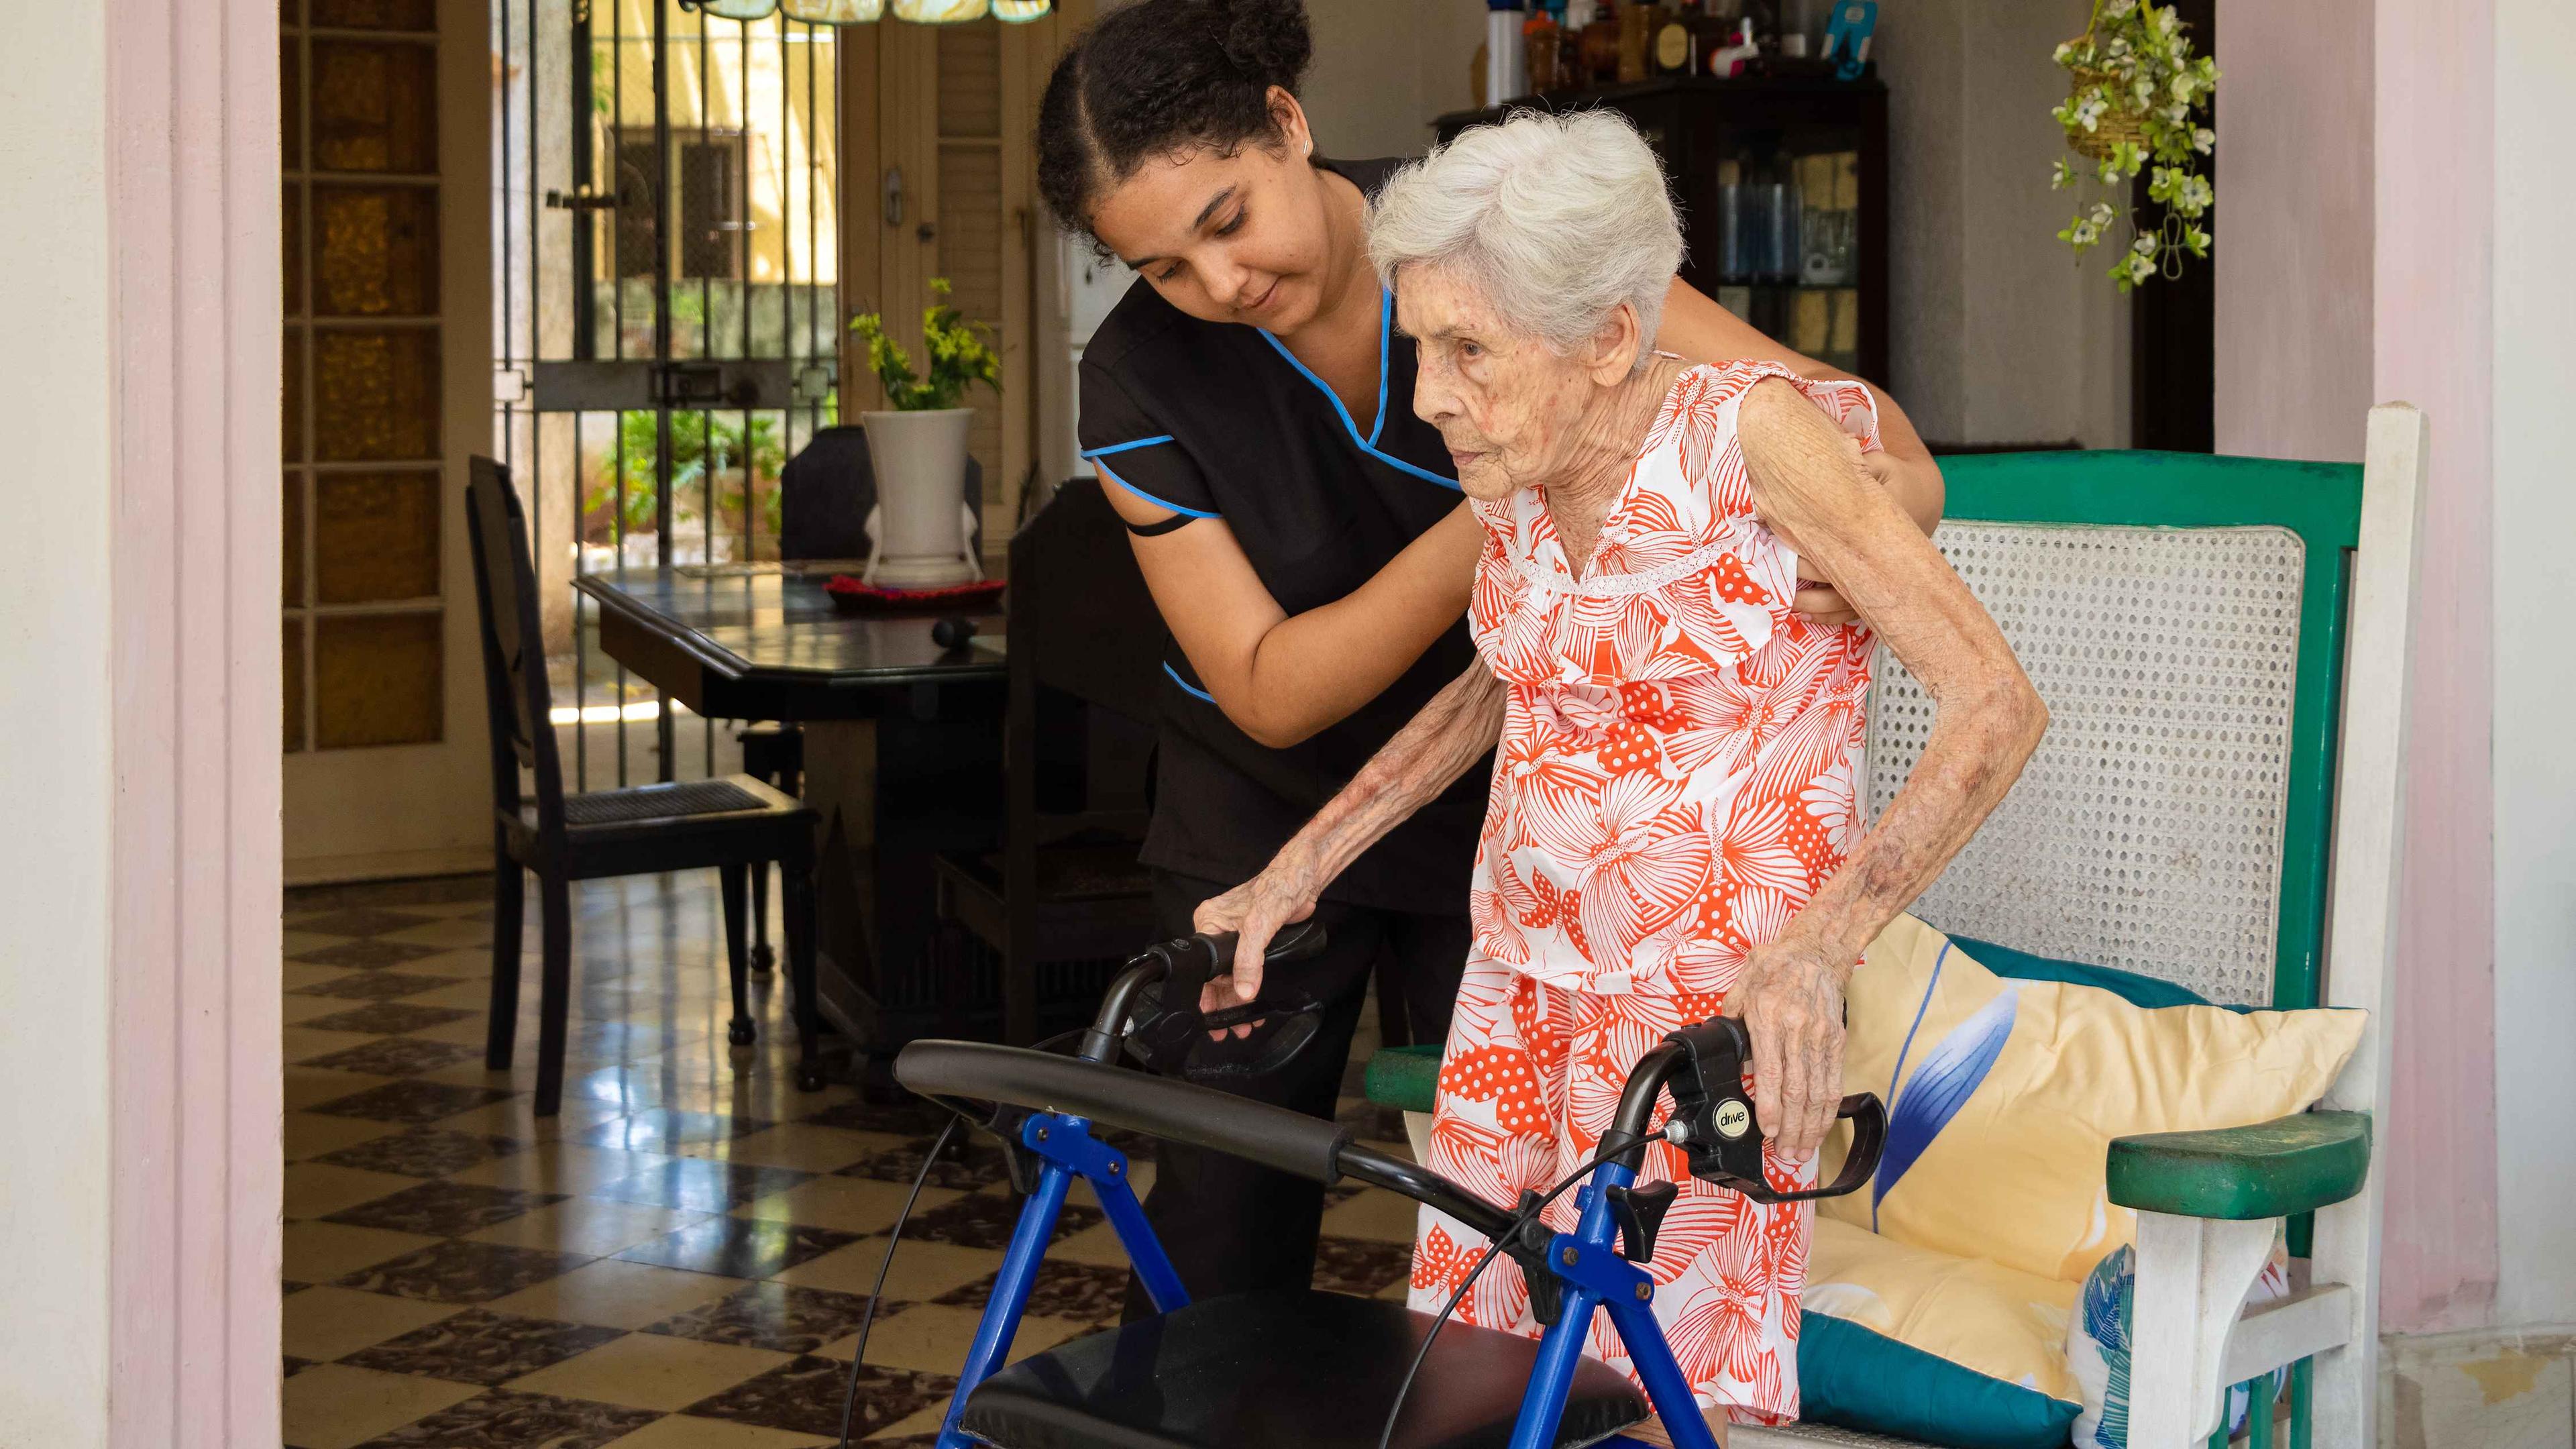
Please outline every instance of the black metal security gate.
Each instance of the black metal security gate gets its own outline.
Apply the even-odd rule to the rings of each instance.
[[[757,23],[710,19],[674,0],[493,0],[496,76],[494,245],[499,445],[530,509],[559,728],[580,789],[700,776],[733,768],[724,730],[662,697],[598,650],[594,608],[570,586],[575,576],[625,566],[735,571],[777,557],[779,469],[837,412],[837,31],[774,17]]]

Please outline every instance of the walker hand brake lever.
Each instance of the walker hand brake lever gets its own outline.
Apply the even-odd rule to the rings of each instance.
[[[1191,935],[1151,946],[1138,959],[1159,958],[1166,964],[1161,982],[1142,992],[1125,1037],[1128,1052],[1156,1073],[1188,1072],[1192,1076],[1257,1074],[1274,1069],[1312,1038],[1322,1005],[1300,991],[1265,989],[1254,1002],[1206,1014],[1197,1007],[1206,982],[1232,967],[1237,935],[1226,932]],[[1205,1061],[1192,1071],[1192,1057],[1208,1057],[1201,1047],[1210,1031],[1267,1020],[1279,1022],[1253,1060],[1217,1066]],[[1295,964],[1318,957],[1329,943],[1323,925],[1311,919],[1288,925],[1275,935],[1264,955],[1264,967]]]
[[[1680,1140],[1693,1176],[1737,1191],[1758,1203],[1791,1203],[1849,1194],[1865,1184],[1876,1169],[1884,1147],[1888,1117],[1874,1093],[1844,1096],[1836,1116],[1854,1122],[1853,1140],[1840,1174],[1830,1185],[1808,1190],[1781,1190],[1771,1187],[1764,1172],[1763,1140],[1752,1099],[1743,1086],[1743,1066],[1751,1054],[1750,1036],[1742,1020],[1720,1017],[1670,1033],[1664,1040],[1684,1048],[1688,1062],[1665,1083],[1676,1104],[1672,1120],[1682,1124],[1686,1135]]]

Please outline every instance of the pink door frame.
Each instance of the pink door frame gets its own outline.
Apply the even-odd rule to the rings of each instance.
[[[113,828],[111,1445],[119,1449],[191,1449],[278,1443],[282,1170],[280,996],[280,144],[277,12],[274,0],[119,0],[107,7],[114,416],[113,669],[118,800]]]

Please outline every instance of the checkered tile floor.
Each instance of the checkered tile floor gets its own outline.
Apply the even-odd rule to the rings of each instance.
[[[712,872],[577,885],[573,1019],[564,1111],[542,1123],[532,1113],[536,995],[532,908],[517,1063],[502,1074],[481,1067],[491,949],[487,879],[294,891],[285,903],[285,1090],[284,1421],[288,1449],[601,1449],[797,1449],[833,1441],[857,1325],[890,1226],[940,1120],[931,1108],[870,1108],[846,1088],[796,1092],[782,978],[755,978],[759,1045],[729,1049],[720,921]],[[938,1165],[899,1253],[863,1368],[853,1436],[881,1445],[929,1445],[1016,1211],[997,1151],[977,1145]],[[1096,1209],[1069,1209],[1016,1344],[1030,1353],[1115,1321],[1128,1273]],[[1412,1207],[1389,1193],[1340,1190],[1328,1211],[1317,1286],[1400,1298],[1408,1265]],[[1400,1127],[1353,1098],[1346,1114],[1370,1138],[1401,1138]]]

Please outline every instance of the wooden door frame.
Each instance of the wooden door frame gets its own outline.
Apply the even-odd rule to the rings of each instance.
[[[115,297],[108,343],[115,408],[109,470],[111,599],[91,601],[111,618],[112,746],[117,789],[107,870],[111,961],[102,974],[109,1005],[110,1158],[108,1398],[103,1442],[115,1449],[203,1449],[279,1442],[282,1044],[280,1035],[281,669],[277,616],[281,571],[281,258],[278,10],[274,0],[125,0],[104,9],[109,233],[100,252]]]

